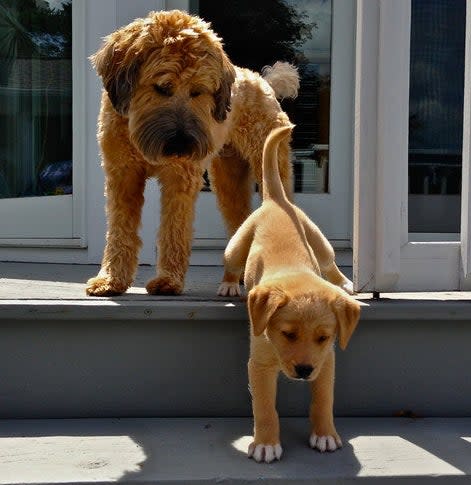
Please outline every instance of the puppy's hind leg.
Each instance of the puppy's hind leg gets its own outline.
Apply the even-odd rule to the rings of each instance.
[[[333,248],[327,239],[316,225],[303,213],[297,213],[300,215],[308,242],[314,252],[323,276],[331,283],[341,288],[349,294],[354,295],[353,284],[339,269],[335,262],[335,253]]]
[[[251,215],[239,228],[229,242],[224,253],[224,274],[223,279],[216,293],[220,296],[240,296],[241,294],[239,283],[241,275],[244,269],[254,234],[255,227],[253,222],[253,218]]]
[[[211,187],[216,194],[218,206],[222,214],[227,230],[228,236],[231,237],[248,216],[251,211],[251,200],[252,186],[250,174],[250,168],[247,162],[241,158],[233,148],[231,146],[223,148],[223,152],[212,160],[210,171]]]

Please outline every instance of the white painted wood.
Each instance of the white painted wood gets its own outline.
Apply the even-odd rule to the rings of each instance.
[[[355,288],[360,291],[427,291],[459,288],[459,243],[447,241],[454,236],[434,238],[431,234],[425,235],[409,234],[407,211],[408,194],[407,185],[408,161],[408,121],[410,34],[410,3],[406,0],[358,0],[356,85],[355,102],[355,177],[354,214],[354,278]]]
[[[408,203],[401,198],[407,194],[407,180],[409,99],[410,5],[410,0],[381,0],[379,13],[378,90],[377,100],[378,104],[377,119],[378,132],[377,160],[376,245],[376,289],[393,289],[399,279],[400,267],[400,249],[404,224],[402,206]]]
[[[0,240],[22,238],[71,238],[73,235],[72,215],[73,199],[72,195],[65,195],[61,196],[54,196],[32,197],[9,199],[4,199],[0,200]]]
[[[459,273],[460,247],[460,243],[455,241],[449,242],[438,241],[436,242],[410,242],[401,248],[401,258],[400,277],[395,289],[402,291],[433,291],[456,290],[460,289]]]
[[[86,37],[83,32],[86,25],[86,14],[87,2],[72,2],[72,37],[73,59],[72,68],[73,90],[72,106],[73,114],[73,184],[73,205],[72,209],[73,237],[81,239],[81,245],[86,243],[86,200],[85,196],[86,186],[86,124],[85,101],[87,93],[86,86],[86,76],[88,60],[86,53]]]
[[[461,269],[462,281],[461,285],[463,289],[471,289],[471,198],[470,194],[471,186],[471,9],[467,7],[466,22],[465,67],[464,96],[463,131],[462,173],[461,210]]]
[[[356,48],[355,93],[354,154],[354,194],[353,235],[353,274],[355,291],[366,291],[375,289],[376,265],[376,245],[375,241],[376,227],[376,180],[377,136],[377,95],[379,12],[380,4],[375,0],[357,0]]]
[[[96,137],[97,118],[99,111],[101,95],[101,82],[89,62],[86,72],[86,95],[85,99],[86,123],[85,143],[86,149],[86,171],[87,223],[88,245],[88,262],[97,263],[101,261],[104,245],[106,226],[104,207],[105,203],[104,194],[104,176],[100,164],[100,157]],[[117,23],[117,9],[116,0],[101,0],[97,2],[87,0],[86,52],[88,57],[97,51],[102,42],[102,38],[116,29]]]
[[[164,3],[167,10],[177,9],[182,10],[189,11],[189,0],[162,0],[162,3]]]

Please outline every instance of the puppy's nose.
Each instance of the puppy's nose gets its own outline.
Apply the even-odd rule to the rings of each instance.
[[[310,365],[296,365],[294,368],[298,378],[303,379],[307,379],[311,374],[314,368]]]
[[[178,155],[178,156],[190,154],[194,146],[194,139],[183,131],[177,131],[173,136],[166,141],[163,151],[166,156]]]

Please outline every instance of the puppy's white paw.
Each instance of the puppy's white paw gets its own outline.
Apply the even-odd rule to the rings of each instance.
[[[351,280],[346,279],[342,284],[340,287],[350,295],[354,295],[355,293],[354,289],[353,288],[353,284]]]
[[[241,292],[240,287],[238,283],[222,282],[219,287],[217,291],[217,295],[220,296],[240,296]]]
[[[270,463],[275,460],[280,460],[283,452],[281,445],[279,443],[275,445],[269,445],[250,443],[248,450],[248,457],[253,458],[256,462],[260,463],[261,462]]]
[[[341,438],[329,435],[325,436],[318,436],[315,434],[310,435],[309,443],[311,448],[316,449],[321,452],[329,451],[331,452],[336,450],[342,447],[342,443]]]

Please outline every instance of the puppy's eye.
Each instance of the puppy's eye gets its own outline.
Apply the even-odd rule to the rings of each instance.
[[[170,85],[164,85],[154,84],[154,90],[160,95],[165,97],[169,97],[172,96],[172,90]]]
[[[193,98],[199,97],[202,93],[203,92],[196,90],[192,90],[194,91],[190,91],[190,97]]]
[[[320,336],[319,338],[318,336],[318,340],[317,338],[318,343],[322,343],[326,341],[326,339],[327,341],[329,337],[327,336]]]
[[[294,332],[282,331],[282,333],[285,338],[290,341],[295,341],[297,337],[296,333]]]

